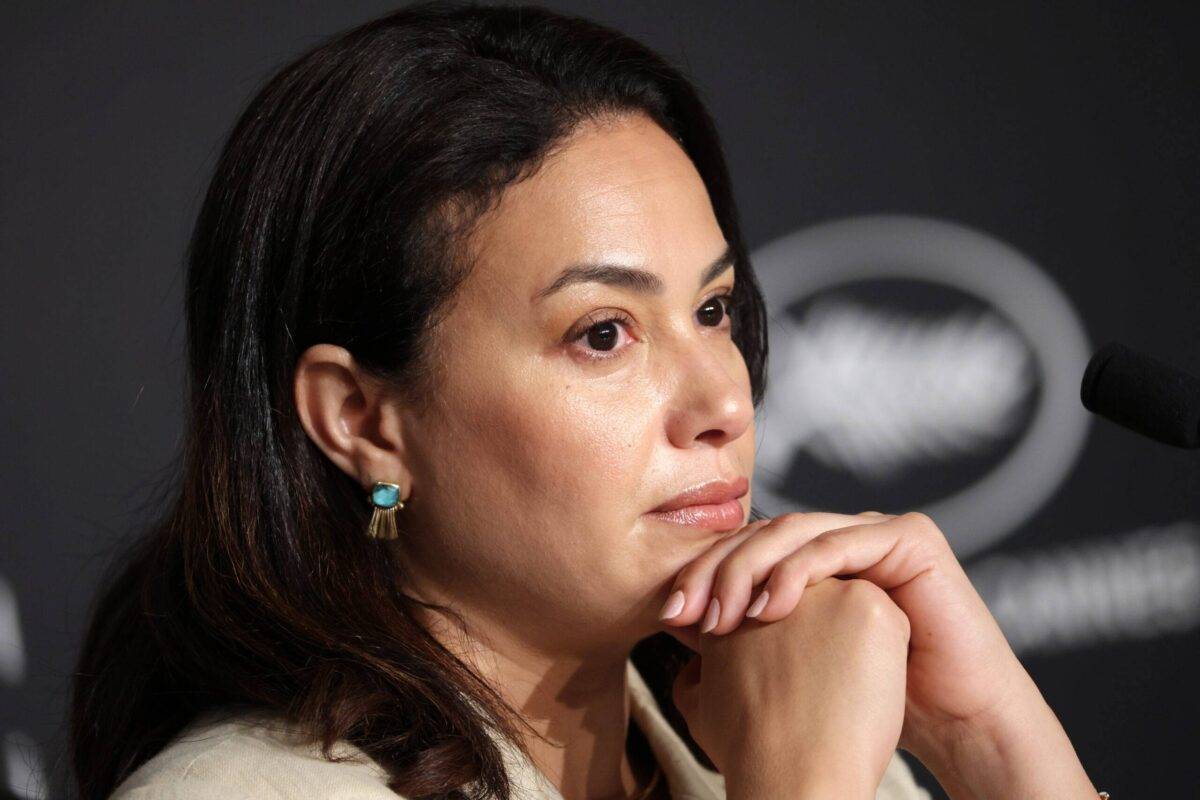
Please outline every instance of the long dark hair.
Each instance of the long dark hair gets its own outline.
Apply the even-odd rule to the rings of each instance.
[[[413,798],[509,797],[507,776],[488,726],[523,746],[515,710],[417,623],[420,603],[399,590],[396,554],[365,534],[369,509],[362,488],[317,449],[299,423],[291,392],[294,362],[313,343],[335,343],[414,403],[426,402],[439,385],[434,327],[469,267],[461,246],[468,231],[506,186],[530,173],[580,122],[633,112],[647,114],[679,143],[701,174],[722,231],[735,253],[734,338],[748,365],[756,408],[765,394],[766,311],[746,253],[718,132],[692,84],[662,57],[616,30],[537,7],[436,2],[414,4],[326,40],[277,72],[251,101],[227,137],[188,247],[186,428],[180,452],[161,490],[165,513],[116,560],[93,608],[72,687],[69,748],[80,798],[102,799],[201,712],[222,708],[269,709],[298,724],[328,751],[338,739],[354,743],[387,769],[392,790]],[[666,633],[639,642],[632,655],[673,725],[701,758],[670,700],[670,682],[689,652]]]

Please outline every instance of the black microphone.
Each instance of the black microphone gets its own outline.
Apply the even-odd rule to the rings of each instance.
[[[1081,402],[1090,411],[1124,427],[1160,442],[1183,448],[1200,448],[1200,379],[1150,356],[1132,350],[1116,342],[1111,342],[1098,350],[1091,358],[1084,373],[1081,386]]]

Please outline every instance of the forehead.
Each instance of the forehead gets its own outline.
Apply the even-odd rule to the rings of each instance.
[[[649,118],[639,114],[601,123],[586,123],[546,160],[535,174],[505,189],[498,204],[481,219],[473,237],[479,279],[505,282],[530,297],[529,287],[541,287],[568,264],[583,259],[641,264],[672,282],[671,271],[680,269],[690,283],[699,264],[710,262],[723,239],[701,177],[682,148]]]

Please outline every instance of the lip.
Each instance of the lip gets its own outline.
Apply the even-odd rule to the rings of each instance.
[[[739,527],[743,524],[744,512],[738,500],[748,492],[749,482],[746,477],[740,476],[732,480],[713,480],[694,486],[675,496],[650,511],[647,515],[671,523],[708,529],[723,530]]]
[[[652,509],[652,512],[664,512],[677,510],[692,506],[723,503],[740,498],[748,492],[749,482],[746,477],[740,476],[732,480],[717,479],[693,486]]]

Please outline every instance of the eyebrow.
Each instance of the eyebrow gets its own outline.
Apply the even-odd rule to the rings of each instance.
[[[535,294],[532,301],[537,302],[572,284],[591,282],[597,282],[619,287],[643,294],[663,294],[664,284],[657,274],[643,269],[608,263],[577,263],[564,269],[552,283]],[[702,271],[698,289],[701,288],[733,266],[735,255],[731,244],[727,244],[725,251]]]

